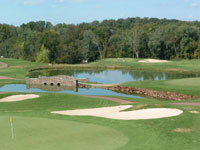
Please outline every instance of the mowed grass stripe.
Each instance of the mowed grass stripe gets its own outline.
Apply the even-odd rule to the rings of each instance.
[[[13,117],[14,131],[14,139],[12,139],[11,134],[11,130],[9,117],[4,117],[0,116],[0,128],[3,129],[0,133],[0,150],[58,150],[62,150],[66,149],[73,150],[112,150],[124,145],[128,142],[128,138],[122,134],[122,133],[111,128],[98,125],[88,124],[78,122],[70,121],[66,121],[53,119],[35,118],[17,117]]]
[[[9,121],[9,116],[18,116],[23,118],[25,116],[30,119],[28,122],[32,123],[31,119],[38,118],[44,119],[51,118],[56,124],[61,123],[58,120],[69,122],[71,121],[80,123],[97,125],[110,128],[118,131],[124,135],[128,138],[128,143],[127,143],[116,148],[114,147],[110,148],[111,149],[121,150],[150,149],[158,150],[162,149],[169,150],[181,150],[185,148],[195,150],[199,148],[200,139],[199,136],[199,124],[200,122],[199,115],[189,113],[188,111],[192,110],[196,110],[196,107],[178,106],[167,104],[171,102],[166,102],[150,99],[143,99],[140,103],[158,104],[163,105],[159,107],[166,107],[177,108],[185,111],[183,114],[179,116],[162,119],[127,121],[121,121],[109,119],[94,117],[89,117],[65,116],[49,114],[51,110],[67,110],[85,108],[93,108],[98,107],[115,105],[116,103],[104,100],[98,99],[89,98],[84,99],[83,97],[79,96],[64,94],[54,94],[46,93],[41,95],[41,97],[37,99],[27,100],[19,102],[8,103],[0,105],[0,116],[3,117],[7,116],[5,120],[0,121],[0,128],[6,130],[10,133],[9,137],[11,137],[11,131]],[[57,131],[54,135],[60,134],[64,139],[64,135],[57,130],[58,128],[63,129],[59,126],[51,126],[55,123],[48,122],[44,122],[45,128],[50,129],[46,132],[46,136],[51,135],[51,133],[47,133],[51,130]],[[56,147],[55,150],[64,150],[70,148],[66,140],[65,143],[60,143],[58,142],[53,144],[52,147]],[[192,132],[186,133],[176,133],[172,131],[177,128],[188,128],[192,130]],[[37,128],[41,126],[37,124],[37,125],[30,127],[26,127],[34,132],[38,132]],[[118,135],[114,134],[107,132],[112,135],[113,139],[107,139],[111,144],[114,138],[119,142]],[[98,132],[94,133],[92,137],[95,138],[99,136],[104,138],[104,133],[102,130],[102,134]],[[39,137],[35,137],[32,142],[29,146],[34,148],[39,149],[34,142]],[[71,136],[71,138],[76,138],[80,140],[86,136],[82,133],[79,138]],[[108,145],[108,148],[104,147],[99,147],[103,150],[110,150]],[[33,110],[30,112],[19,112],[24,110]],[[44,146],[48,146],[41,140],[41,144],[45,144],[44,145],[43,149],[46,150]],[[91,150],[87,147],[82,147],[83,150]],[[98,142],[93,141],[95,142],[91,143],[98,146]],[[16,123],[16,117],[14,117],[14,127]],[[4,94],[1,96],[4,97],[9,94]],[[131,98],[127,98],[125,99],[135,100]],[[51,139],[46,139],[52,143]],[[102,146],[106,146],[103,144],[105,143],[101,142]],[[5,112],[5,110],[9,110],[9,112]],[[5,138],[3,135],[0,138]],[[94,139],[90,138],[91,142]],[[4,141],[3,144],[8,143]],[[4,147],[5,150],[9,149]],[[13,95],[10,92],[9,95]],[[139,104],[133,104],[134,106]],[[19,125],[23,127],[23,124]],[[114,144],[111,146],[115,146],[115,142]],[[82,128],[81,124],[79,127]],[[18,141],[15,143],[18,144]],[[5,134],[8,132],[4,132]],[[63,148],[61,145],[63,144]]]
[[[18,111],[31,110],[36,112],[40,111],[47,112],[65,110],[81,109],[86,108],[94,108],[99,107],[112,106],[119,105],[119,103],[114,102],[102,99],[90,98],[82,96],[74,95],[70,94],[50,93],[33,93],[41,96],[39,98],[29,99],[17,102],[5,103],[1,103],[0,108],[0,112],[4,112],[8,111],[13,112]],[[0,99],[8,96],[15,95],[19,95],[23,93],[6,93],[4,94],[0,94]]]
[[[199,96],[200,98],[200,78],[188,78],[184,79],[179,79],[156,81],[143,81],[131,82],[123,83],[120,85],[129,87],[146,88],[161,91],[165,91],[165,92],[169,91],[174,92],[191,95],[194,96]]]

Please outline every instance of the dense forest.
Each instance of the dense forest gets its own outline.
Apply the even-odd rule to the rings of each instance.
[[[176,20],[172,20],[152,18],[127,18],[129,19],[105,20],[101,22],[96,21],[89,23],[82,23],[77,25],[69,24],[58,24],[54,26],[49,22],[42,21],[34,22],[30,22],[26,24],[22,24],[20,27],[4,24],[0,24],[0,55],[6,57],[13,58],[17,58],[40,62],[63,63],[68,63],[73,64],[82,62],[83,60],[94,61],[98,59],[107,58],[148,58],[171,59],[196,59],[200,58],[200,22],[195,21],[193,22],[188,22]]]

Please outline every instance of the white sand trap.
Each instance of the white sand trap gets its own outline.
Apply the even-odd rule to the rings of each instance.
[[[0,102],[13,102],[25,100],[30,99],[41,97],[38,95],[32,94],[28,94],[26,95],[15,95],[7,97],[6,98],[0,99]]]
[[[162,63],[171,62],[166,60],[150,59],[143,59],[145,60],[141,60],[138,62],[147,63]]]
[[[183,111],[178,109],[160,108],[142,109],[141,110],[127,111],[120,112],[120,111],[125,110],[132,107],[132,105],[122,105],[120,106],[108,107],[89,109],[72,110],[68,111],[55,111],[50,113],[57,114],[65,115],[80,116],[93,116],[107,118],[111,119],[124,120],[136,120],[151,119],[155,119],[177,116],[184,112]]]

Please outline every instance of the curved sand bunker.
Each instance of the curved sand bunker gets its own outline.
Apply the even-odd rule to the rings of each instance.
[[[170,61],[165,60],[151,59],[143,59],[145,60],[141,60],[138,62],[147,63],[165,63]]]
[[[2,62],[0,62],[0,68],[7,68],[8,66],[6,63]]]
[[[26,95],[15,95],[11,96],[1,99],[0,98],[0,102],[12,102],[21,101],[29,99],[37,98],[41,96],[33,94],[28,94]]]
[[[122,105],[120,106],[108,107],[89,109],[72,110],[68,111],[55,111],[50,113],[57,114],[65,115],[80,116],[91,116],[107,118],[111,119],[124,120],[138,120],[151,119],[155,119],[177,116],[184,112],[183,111],[178,109],[160,108],[140,109],[142,110],[126,111],[121,112],[119,111],[125,110],[132,107],[132,105]]]
[[[10,80],[15,78],[12,78],[4,76],[0,76],[0,80],[5,80],[9,79]]]

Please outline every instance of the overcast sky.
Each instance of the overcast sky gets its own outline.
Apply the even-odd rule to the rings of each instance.
[[[161,18],[176,19],[190,21],[196,20],[200,21],[200,0],[0,0],[0,23],[4,23],[16,25],[21,25],[22,23],[26,23],[30,21],[36,21],[43,20],[52,22],[53,24],[62,23],[73,23],[75,24],[83,22],[90,22],[96,20],[101,21],[105,19],[114,19],[132,17],[154,17]]]

